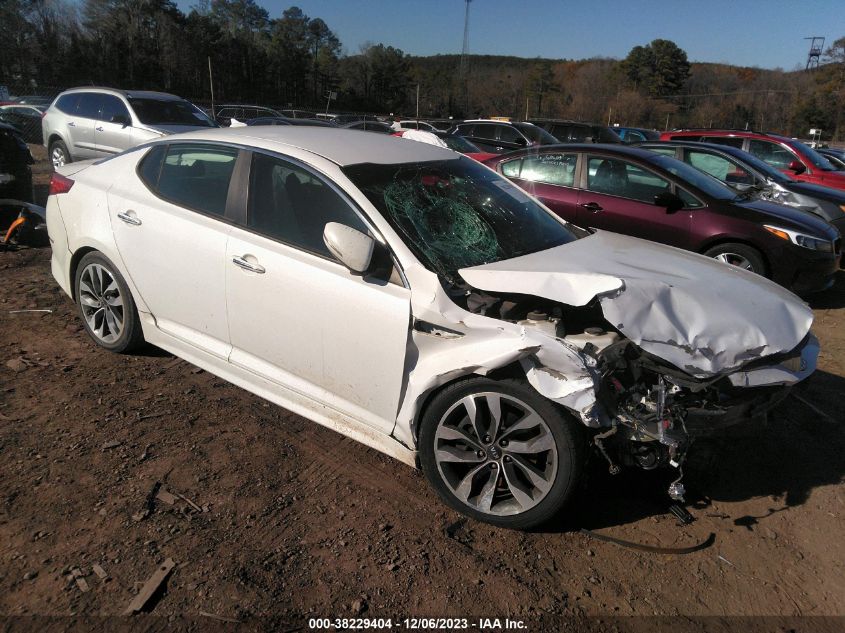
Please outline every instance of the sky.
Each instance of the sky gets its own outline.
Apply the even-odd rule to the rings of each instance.
[[[469,46],[470,53],[573,59],[596,57],[624,58],[633,46],[646,44],[657,38],[670,39],[686,51],[690,60],[790,70],[804,66],[809,45],[804,36],[825,36],[827,44],[845,35],[845,0],[591,0],[471,0]],[[347,54],[355,54],[365,42],[388,44],[415,56],[462,52],[465,4],[463,0],[256,0],[273,18],[292,5],[298,6],[310,17],[321,17],[339,37]],[[187,12],[197,0],[177,0],[178,7]]]

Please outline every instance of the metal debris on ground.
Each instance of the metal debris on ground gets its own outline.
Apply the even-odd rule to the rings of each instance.
[[[83,592],[87,592],[90,588],[87,582],[84,578],[83,572],[78,567],[71,569],[71,575],[74,579],[79,589]]]
[[[218,615],[203,611],[198,611],[199,615],[205,617],[213,619],[224,622],[237,623],[241,623],[241,621],[237,619]]]
[[[713,545],[716,538],[715,533],[711,533],[704,541],[695,545],[686,547],[677,547],[667,548],[632,542],[606,535],[582,528],[581,533],[597,540],[608,542],[622,547],[651,553],[664,554],[688,554],[705,549]]]
[[[53,313],[53,309],[17,309],[15,310],[9,310],[8,312],[9,314],[32,313]]]
[[[168,577],[175,566],[175,563],[172,558],[168,558],[160,565],[147,581],[123,613],[123,615],[131,615],[142,610],[149,600],[157,591]]]
[[[687,525],[692,523],[695,519],[693,515],[683,507],[677,504],[672,504],[669,508],[671,514],[677,518],[682,525]]]

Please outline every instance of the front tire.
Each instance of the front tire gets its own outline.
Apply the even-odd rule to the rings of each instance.
[[[556,404],[540,395],[523,380],[497,381],[479,377],[460,382],[446,388],[434,398],[422,417],[420,431],[420,453],[423,472],[443,500],[452,508],[471,517],[497,526],[515,529],[528,529],[548,521],[562,509],[574,491],[582,473],[586,449],[583,427]]]
[[[755,273],[765,277],[767,272],[764,260],[762,254],[756,249],[748,245],[737,243],[725,243],[712,248],[705,252],[704,254],[717,260]]]
[[[118,353],[125,353],[138,348],[144,341],[140,320],[131,294],[123,278],[112,263],[99,252],[92,252],[85,255],[80,262],[75,277],[75,294],[85,329],[94,342],[105,349]]]

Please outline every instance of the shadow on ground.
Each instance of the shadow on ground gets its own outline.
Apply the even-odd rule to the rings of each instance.
[[[840,399],[845,390],[845,379],[820,370],[798,388],[770,414],[767,424],[750,423],[727,430],[722,435],[698,441],[691,451],[685,470],[684,482],[687,488],[687,507],[692,513],[705,512],[712,501],[738,502],[756,498],[769,497],[771,507],[760,516],[734,517],[734,524],[750,529],[773,514],[805,503],[814,488],[841,483],[845,477],[845,419]],[[665,491],[676,475],[675,469],[644,471],[625,469],[618,475],[611,476],[603,459],[594,458],[588,468],[588,480],[571,506],[575,510],[543,530],[555,532],[618,526],[668,512],[672,502]]]

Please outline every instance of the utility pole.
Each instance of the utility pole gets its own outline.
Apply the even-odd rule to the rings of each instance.
[[[212,119],[215,119],[216,113],[215,114],[214,103],[213,80],[211,59],[208,55],[208,67],[210,87],[211,97],[211,109]]]
[[[463,42],[459,71],[459,75],[460,89],[463,91],[464,109],[467,115],[469,114],[468,69],[468,62],[467,58],[469,45],[469,20],[470,4],[472,0],[465,0],[465,20]]]

